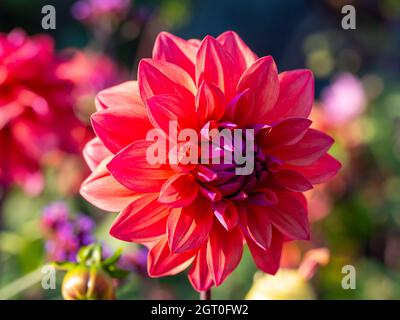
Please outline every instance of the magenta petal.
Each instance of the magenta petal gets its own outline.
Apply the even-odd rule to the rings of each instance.
[[[212,206],[214,211],[214,214],[219,221],[226,230],[229,231],[231,230],[237,225],[238,221],[238,213],[235,206],[231,201],[227,200],[223,200],[215,203],[214,202]]]
[[[268,215],[271,222],[281,233],[285,234],[288,238],[298,240],[310,240],[310,227],[307,215],[307,211],[303,204],[299,200],[296,193],[286,192],[276,192],[278,199],[278,204],[275,206],[265,207],[265,211]]]
[[[341,166],[340,162],[328,154],[326,154],[309,165],[305,166],[286,166],[291,169],[299,171],[302,174],[313,184],[317,184],[325,182],[331,178],[336,175],[336,173],[340,170]]]
[[[246,238],[248,246],[255,262],[256,266],[263,271],[270,274],[275,275],[279,268],[284,238],[280,232],[273,228],[271,246],[266,250],[261,248],[249,238]]]
[[[274,108],[267,116],[269,123],[286,118],[293,117],[300,117],[307,118],[310,114],[314,99],[314,81],[312,72],[309,70],[292,70],[294,71],[289,71],[279,74],[279,79],[280,91],[279,98]]]
[[[324,155],[328,150],[334,141],[331,137],[320,131],[313,129],[308,129],[308,131],[302,139],[297,143],[293,145],[287,146],[280,146],[268,149],[269,153],[290,165],[303,166],[309,165]]]
[[[253,112],[252,117],[259,121],[251,121],[250,124],[265,123],[270,123],[262,120],[265,116],[274,107],[279,95],[279,85],[277,68],[273,59],[270,55],[259,59],[244,72],[238,84],[237,91],[242,92],[248,89],[254,97],[254,105],[257,106],[252,108]]]

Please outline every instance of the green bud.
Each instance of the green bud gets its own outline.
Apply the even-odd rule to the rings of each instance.
[[[112,279],[101,267],[94,265],[90,266],[78,265],[69,270],[64,277],[62,285],[62,294],[65,300],[115,300],[115,290]]]

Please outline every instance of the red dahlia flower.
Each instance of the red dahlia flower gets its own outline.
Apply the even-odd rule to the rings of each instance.
[[[234,32],[225,32],[216,39],[208,35],[202,41],[194,40],[186,41],[167,33],[161,33],[156,40],[152,59],[143,59],[139,64],[138,81],[127,82],[99,93],[96,100],[98,111],[92,115],[92,123],[97,137],[86,145],[84,154],[88,164],[93,171],[81,187],[81,193],[88,201],[107,211],[121,211],[109,233],[120,240],[142,243],[149,247],[148,272],[151,277],[159,277],[179,273],[190,266],[189,279],[196,290],[201,291],[220,285],[239,263],[246,242],[257,266],[263,271],[273,274],[278,271],[283,242],[297,239],[309,239],[310,235],[306,201],[303,192],[335,175],[341,165],[327,153],[334,140],[321,132],[309,128],[311,122],[308,118],[313,102],[314,87],[312,73],[307,70],[295,70],[278,74],[274,60],[270,56],[258,58]],[[151,164],[145,157],[151,142],[146,140],[147,132],[156,127],[167,136],[170,121],[176,121],[179,130],[190,128],[200,133],[204,128],[255,130],[254,170],[248,175],[236,175],[237,163],[177,164],[169,160],[165,163]],[[232,146],[224,140],[219,147],[228,150]]]
[[[72,84],[68,81],[59,78],[56,74],[58,60],[55,55],[53,43],[50,37],[41,35],[33,37],[29,37],[20,30],[16,30],[8,34],[0,34],[0,187],[7,187],[14,183],[21,185],[26,191],[32,194],[38,193],[42,187],[42,175],[40,171],[40,163],[44,154],[55,149],[76,153],[80,152],[84,138],[88,132],[76,118],[73,111],[73,102],[70,97]]]

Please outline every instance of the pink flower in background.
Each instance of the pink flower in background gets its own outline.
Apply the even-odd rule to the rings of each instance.
[[[83,116],[91,114],[94,110],[94,96],[101,90],[121,82],[127,78],[125,70],[121,70],[108,56],[87,50],[83,51],[72,49],[68,49],[63,52],[64,59],[57,69],[57,75],[62,79],[68,80],[74,84],[73,96],[76,102],[75,106],[80,114]]]
[[[333,142],[332,138],[317,130],[310,129],[311,121],[307,119],[312,108],[314,91],[313,75],[307,70],[296,70],[279,73],[271,56],[258,58],[234,32],[228,31],[215,38],[207,36],[202,40],[184,40],[167,33],[161,33],[156,40],[152,59],[143,59],[139,64],[138,81],[126,82],[100,92],[96,98],[97,111],[92,117],[92,124],[97,137],[87,144],[84,151],[85,159],[93,172],[82,185],[81,194],[89,201],[103,210],[121,211],[110,231],[111,235],[125,241],[142,243],[149,247],[148,272],[152,278],[176,274],[190,267],[189,279],[196,290],[203,291],[221,284],[240,262],[244,243],[247,243],[256,265],[265,272],[275,274],[279,268],[283,242],[298,239],[309,239],[310,231],[304,192],[334,176],[341,165],[327,153]],[[255,131],[254,168],[249,175],[235,175],[239,163],[182,164],[176,165],[169,158],[166,164],[149,164],[145,154],[152,143],[146,140],[146,134],[155,127],[168,136],[169,121],[176,121],[179,130],[189,128],[199,133],[208,128],[233,130],[238,128]],[[220,150],[233,148],[224,140],[217,146]],[[247,142],[243,137],[241,145],[246,146]]]
[[[365,110],[367,102],[366,94],[361,81],[352,74],[346,73],[338,76],[332,84],[323,90],[321,97],[322,108],[329,122],[333,124],[342,124],[357,117]]]
[[[107,18],[111,18],[125,15],[130,6],[130,0],[80,0],[75,3],[72,8],[72,14],[74,18],[80,21],[87,21],[94,22],[99,19]]]
[[[71,96],[72,84],[56,76],[56,69],[59,62],[55,54],[52,38],[42,35],[30,37],[20,30],[15,30],[8,34],[0,34],[0,151],[0,182],[3,187],[7,187],[14,183],[23,187],[25,191],[33,195],[41,191],[43,184],[43,180],[40,168],[40,164],[44,155],[53,150],[60,150],[72,153],[79,153],[87,137],[87,130],[74,115],[73,108],[73,100]]]

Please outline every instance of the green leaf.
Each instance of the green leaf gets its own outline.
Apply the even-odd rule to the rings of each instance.
[[[114,254],[110,257],[106,259],[102,262],[102,266],[105,268],[106,268],[117,263],[121,256],[122,252],[122,248],[118,248]]]
[[[50,265],[54,267],[59,270],[66,271],[68,271],[77,266],[75,265],[77,264],[70,262],[52,262],[48,265]]]

